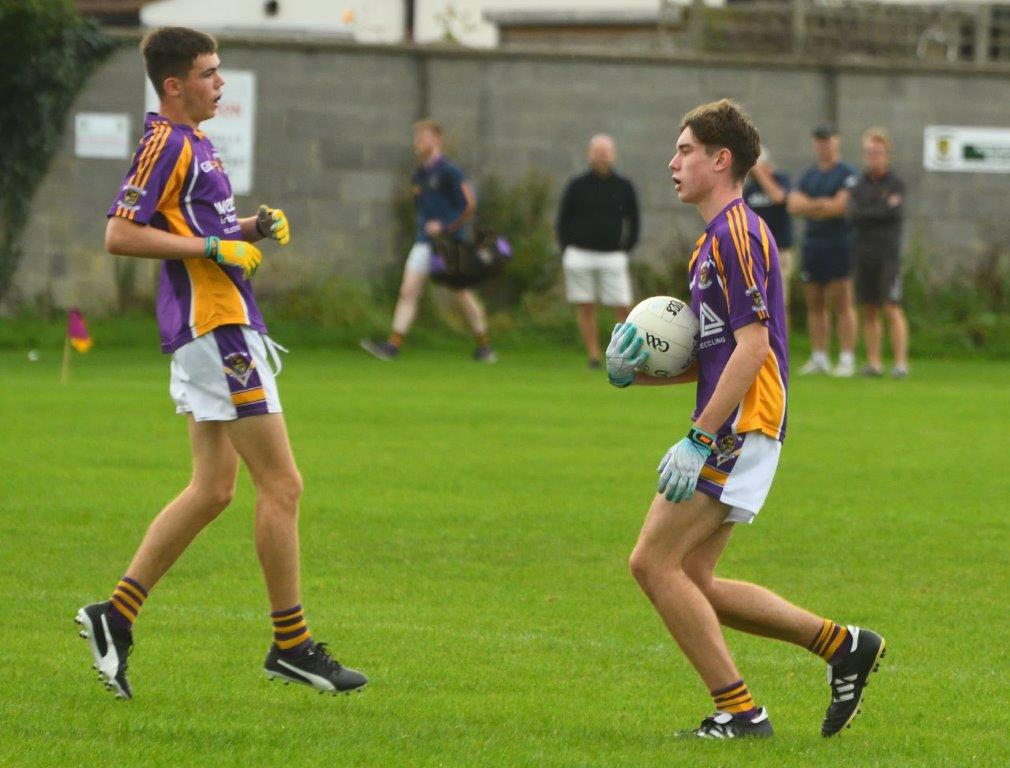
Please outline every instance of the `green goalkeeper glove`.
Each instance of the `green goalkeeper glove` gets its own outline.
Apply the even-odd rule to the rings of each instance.
[[[261,237],[275,239],[281,246],[286,245],[290,240],[289,224],[285,214],[281,209],[272,209],[265,205],[260,205],[257,212],[256,227]]]
[[[223,267],[236,266],[241,268],[246,279],[251,278],[255,273],[262,259],[262,254],[255,246],[247,242],[239,240],[222,240],[215,236],[205,238],[205,256],[213,260]]]

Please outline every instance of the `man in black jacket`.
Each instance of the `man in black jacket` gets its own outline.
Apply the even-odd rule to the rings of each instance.
[[[557,221],[557,237],[563,252],[566,294],[569,303],[576,304],[579,327],[588,355],[590,368],[600,368],[600,351],[595,306],[598,302],[612,308],[617,321],[625,320],[632,302],[632,292],[628,264],[628,254],[638,242],[639,216],[636,194],[632,183],[612,170],[617,152],[611,136],[600,134],[591,138],[588,154],[590,169],[569,181],[562,198]]]
[[[905,188],[904,182],[890,170],[891,139],[886,130],[872,127],[863,134],[864,170],[856,185],[851,189],[847,214],[853,229],[853,252],[856,274],[856,298],[862,309],[867,362],[862,374],[870,376],[883,375],[881,308],[888,323],[895,363],[892,372],[893,378],[904,378],[908,373],[908,326],[902,307],[902,279],[900,253]]]

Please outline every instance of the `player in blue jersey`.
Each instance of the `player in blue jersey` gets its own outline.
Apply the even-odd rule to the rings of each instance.
[[[771,487],[785,434],[788,363],[782,283],[776,243],[767,225],[742,200],[742,183],[759,155],[759,137],[754,125],[736,104],[726,99],[696,108],[684,117],[670,169],[680,201],[695,205],[707,224],[689,261],[691,307],[700,319],[698,365],[674,379],[657,379],[635,372],[645,356],[633,325],[618,324],[607,352],[608,376],[614,386],[697,381],[697,401],[688,435],[669,449],[659,465],[660,483],[630,560],[632,573],[712,695],[716,712],[685,735],[704,738],[768,737],[773,733],[767,710],[756,704],[727,647],[719,625],[804,646],[830,664],[831,701],[820,730],[825,737],[837,733],[856,716],[866,680],[885,650],[883,638],[867,629],[845,627],[796,606],[759,585],[715,577],[715,568],[737,523],[753,523]]]
[[[411,182],[417,216],[415,240],[406,262],[390,333],[384,341],[364,339],[360,342],[361,347],[376,358],[387,361],[396,359],[415,317],[424,287],[432,271],[433,241],[437,238],[447,238],[459,242],[465,239],[468,225],[476,210],[476,198],[472,186],[460,169],[444,157],[442,150],[442,127],[436,120],[423,119],[413,125],[413,146],[419,165],[412,176]],[[484,307],[472,289],[454,289],[452,293],[458,308],[470,327],[475,340],[474,360],[491,364],[497,361],[497,356],[490,344]]]

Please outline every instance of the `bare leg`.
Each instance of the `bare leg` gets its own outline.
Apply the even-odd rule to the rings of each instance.
[[[193,474],[189,485],[159,513],[150,525],[126,572],[128,576],[150,591],[200,532],[227,507],[233,496],[238,467],[238,457],[230,442],[223,422],[196,422],[190,416],[188,425],[193,458]]]
[[[625,321],[630,311],[630,306],[615,306],[611,308],[614,314],[615,321],[620,323]]]
[[[825,285],[810,283],[804,283],[804,289],[807,307],[807,315],[812,351],[827,354],[828,352],[830,321],[828,316],[825,298]]]
[[[458,308],[475,336],[484,336],[487,332],[486,314],[482,303],[474,292],[469,289],[465,289],[452,292]]]
[[[896,367],[908,368],[908,324],[901,304],[889,303],[884,305],[884,312],[887,317],[892,348]]]
[[[396,306],[394,312],[392,326],[393,332],[402,336],[408,332],[416,316],[419,303],[427,278],[427,273],[405,269]]]
[[[862,307],[863,317],[864,339],[868,365],[877,369],[882,369],[882,356],[881,352],[882,342],[882,326],[880,316],[879,306],[865,303]]]
[[[266,583],[272,611],[284,610],[299,603],[299,570],[298,505],[302,489],[302,481],[292,454],[284,421],[281,413],[247,417],[228,423],[229,436],[248,469],[257,491],[254,531],[257,550]]]
[[[854,353],[856,338],[856,319],[853,301],[853,286],[850,277],[830,282],[826,288],[829,305],[837,317],[837,330],[840,349],[844,352]]]
[[[766,588],[751,583],[714,578],[715,565],[726,546],[733,528],[733,524],[723,524],[710,539],[694,550],[685,561],[684,570],[710,601],[721,623],[739,631],[792,643],[806,648],[821,629],[824,621],[813,614],[790,603]]]
[[[715,610],[696,583],[685,572],[684,565],[689,554],[718,530],[728,510],[726,506],[698,491],[692,498],[679,504],[673,504],[658,494],[654,499],[630,559],[630,567],[634,576],[659,613],[671,634],[710,690],[718,690],[741,679],[724,640]]]
[[[601,354],[598,336],[598,327],[597,323],[595,305],[591,303],[577,305],[577,317],[580,333],[589,359],[599,361],[601,358]]]

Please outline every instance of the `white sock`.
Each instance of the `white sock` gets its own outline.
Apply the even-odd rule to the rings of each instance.
[[[841,351],[839,355],[839,365],[844,367],[845,366],[850,366],[854,365],[855,360],[853,352],[849,351]]]
[[[811,361],[826,368],[829,364],[828,356],[826,352],[821,350],[814,350],[811,354]]]

